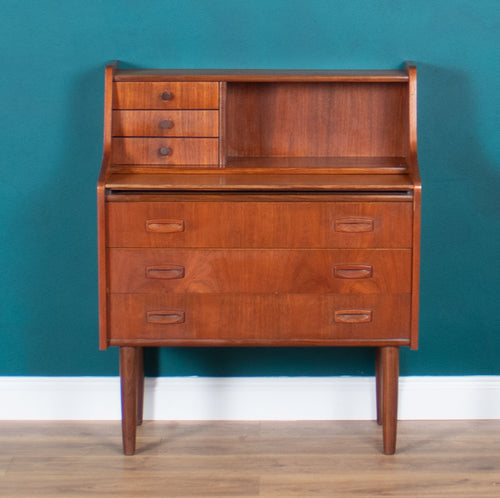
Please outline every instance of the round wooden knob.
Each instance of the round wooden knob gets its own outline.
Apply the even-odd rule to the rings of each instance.
[[[166,91],[161,94],[161,96],[162,100],[167,101],[172,100],[173,96],[174,95],[170,92]]]
[[[172,149],[169,147],[160,147],[159,150],[159,154],[163,156],[167,156],[171,154],[172,153]]]
[[[173,121],[169,120],[162,120],[161,122],[160,120],[159,127],[162,129],[169,129],[173,128],[174,124]]]

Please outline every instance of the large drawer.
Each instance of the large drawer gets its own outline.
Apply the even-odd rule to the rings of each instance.
[[[338,294],[334,295],[288,294],[276,295],[260,294],[110,294],[109,299],[110,344],[118,344],[130,341],[162,341],[166,344],[171,340],[193,339],[200,340],[226,340],[235,344],[246,341],[270,342],[274,341],[327,340],[350,340],[407,339],[409,335],[410,309],[410,294],[389,295],[371,294],[360,295]]]
[[[115,82],[113,85],[113,109],[218,109],[219,103],[219,86],[218,82]]]
[[[162,165],[217,165],[218,161],[218,138],[169,138],[113,138],[113,143],[112,162],[115,164],[124,164],[135,165],[139,164]]]
[[[217,137],[219,133],[219,119],[217,110],[183,110],[161,111],[155,110],[149,111],[129,110],[113,111],[112,128],[112,132],[113,136],[124,137],[140,137],[144,136],[159,137],[165,136],[178,137]]]
[[[412,204],[407,202],[374,202],[280,201],[277,195],[277,201],[226,201],[222,200],[211,202],[196,201],[162,202],[108,202],[107,235],[108,247],[135,247],[280,248],[412,248]]]
[[[320,293],[408,293],[411,289],[411,250],[405,249],[383,250],[334,250],[218,249],[117,249],[108,249],[110,284],[110,293],[153,293],[157,292],[178,293]]]

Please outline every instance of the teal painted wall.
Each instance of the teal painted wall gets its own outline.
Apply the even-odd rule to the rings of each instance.
[[[0,7],[0,162],[1,264],[0,335],[0,375],[117,375],[117,350],[97,351],[96,235],[95,185],[101,160],[102,137],[103,71],[106,61],[118,58],[128,65],[147,67],[349,68],[399,68],[406,59],[416,60],[419,72],[419,154],[424,188],[421,301],[421,351],[402,353],[401,373],[405,375],[447,375],[500,374],[500,98],[500,11],[497,0],[442,0],[438,3],[425,0],[322,0],[237,0],[57,1],[2,0]],[[304,375],[373,374],[371,350],[267,349],[168,349],[149,351],[149,375]]]

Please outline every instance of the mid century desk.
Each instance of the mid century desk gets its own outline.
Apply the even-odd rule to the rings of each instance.
[[[104,151],[98,189],[100,347],[119,346],[124,454],[135,453],[136,425],[141,424],[144,382],[142,347],[152,346],[366,346],[376,348],[377,421],[383,425],[384,453],[395,453],[400,346],[417,347],[421,183],[418,172],[416,113],[416,67],[406,62],[404,70],[348,71],[145,70],[120,69],[115,61],[105,69]]]

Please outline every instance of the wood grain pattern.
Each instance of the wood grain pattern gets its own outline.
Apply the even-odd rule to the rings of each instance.
[[[420,265],[421,216],[422,189],[417,156],[417,70],[414,63],[406,62],[405,67],[409,77],[408,88],[409,97],[408,101],[409,137],[409,164],[412,181],[415,186],[414,190],[413,211],[413,259],[412,272],[413,276],[412,299],[411,349],[418,349],[419,301]]]
[[[375,355],[375,368],[376,390],[376,410],[377,416],[376,420],[379,425],[383,425],[383,379],[382,356],[382,348],[378,347],[380,348],[376,348]]]
[[[398,399],[399,363],[399,347],[382,347],[380,353],[380,359],[382,372],[381,381],[381,394],[377,389],[377,395],[382,394],[381,409],[381,414],[383,430],[383,436],[384,454],[391,455],[395,453],[396,449],[397,423]]]
[[[99,349],[107,349],[107,344],[106,338],[107,332],[107,286],[106,277],[107,273],[106,262],[106,187],[111,166],[112,122],[112,97],[113,79],[115,72],[118,68],[118,62],[109,63],[105,70],[104,116],[103,133],[103,156],[96,189],[97,199],[97,248],[98,270],[98,297],[99,319]]]
[[[219,103],[219,96],[218,83],[214,82],[202,82],[198,83],[161,81],[156,83],[143,82],[113,83],[113,109],[218,109]],[[161,97],[166,92],[170,93],[170,97],[167,101]]]
[[[375,203],[353,202],[279,202],[237,202],[237,197],[233,198],[234,202],[190,202],[187,196],[184,202],[144,202],[108,203],[108,247],[223,247],[246,248],[375,248],[411,248],[412,233],[411,228],[412,204],[404,202]],[[360,233],[335,232],[335,221],[347,217],[373,219],[373,231]],[[146,232],[145,227],[148,219],[158,220],[162,218],[184,220],[185,230],[181,232],[165,234]]]
[[[378,340],[409,339],[410,294],[324,294],[207,294],[193,293],[177,294],[160,293],[156,294],[111,294],[109,298],[110,315],[109,340],[121,340],[125,344],[134,344],[134,340],[162,340],[164,345],[176,345],[169,339],[192,339],[194,344],[198,341],[224,340],[230,343],[257,344],[260,340],[263,344],[300,345],[302,340],[306,346],[308,340],[323,340],[326,346],[330,340]],[[334,316],[335,310],[372,310],[373,320],[366,323],[335,323]],[[146,320],[148,312],[174,312],[185,312],[185,322],[172,324],[151,323]]]
[[[409,293],[411,289],[411,250],[405,250],[266,250],[146,249],[111,249],[108,254],[110,277],[109,283],[111,293],[250,293],[356,293],[364,294],[375,293]],[[369,266],[370,272],[356,272],[356,266]]]
[[[137,389],[136,393],[137,399],[137,425],[142,425],[143,421],[144,407],[144,394],[145,386],[144,363],[144,355],[142,347],[137,347],[135,353],[136,351],[136,365]]]
[[[174,137],[218,137],[219,131],[219,118],[217,110],[206,110],[184,111],[173,110],[165,111],[115,110],[113,113],[113,125],[112,132],[114,137],[140,137],[144,136],[155,137],[169,136]]]
[[[408,175],[384,174],[378,175],[360,174],[340,170],[335,173],[323,170],[312,173],[297,172],[251,170],[243,171],[218,168],[211,171],[202,165],[188,169],[184,166],[176,169],[174,164],[168,164],[168,174],[158,166],[148,166],[141,168],[136,165],[113,167],[113,172],[107,179],[106,186],[109,192],[137,191],[141,192],[152,191],[200,191],[241,192],[249,191],[278,192],[303,191],[322,192],[362,192],[406,195],[408,201],[413,186]]]
[[[180,165],[212,165],[217,168],[218,162],[218,142],[216,138],[174,138],[167,137],[163,138],[113,138],[112,161],[116,164],[139,164]]]
[[[331,156],[325,157],[303,156],[297,157],[289,156],[277,157],[273,156],[245,157],[229,157],[225,168],[256,172],[263,169],[286,173],[306,173],[311,174],[321,172],[333,174],[403,174],[407,172],[407,165],[404,157],[396,157],[386,156],[382,157],[374,156],[365,157],[361,156]]]
[[[121,454],[120,424],[116,421],[100,422],[66,421],[0,421],[0,495],[11,497],[36,497],[100,496],[105,497],[172,496],[188,498],[213,497],[264,497],[301,498],[312,496],[327,498],[373,497],[380,496],[442,498],[497,498],[500,485],[500,449],[498,443],[500,421],[400,421],[398,453],[390,458],[381,454],[380,429],[374,421],[220,422],[174,422],[146,421],[138,432],[136,457],[128,458]]]
[[[120,347],[120,368],[121,390],[122,414],[122,435],[124,455],[134,455],[136,446],[136,437],[138,390],[138,382],[137,351],[141,348],[127,347]]]
[[[417,346],[421,184],[418,170],[416,114],[416,66],[406,62],[404,71],[272,71],[120,70],[117,63],[106,68],[104,157],[98,186],[101,347],[121,346],[124,453],[134,453],[136,422],[141,419],[140,404],[143,371],[142,346],[299,346],[376,346],[377,421],[383,424],[384,453],[394,454],[396,442],[398,364],[400,345]]]
[[[370,85],[353,83],[322,84],[293,83],[279,84],[274,83],[238,84],[227,85],[227,153],[229,157],[293,156],[407,156],[407,85],[375,83]]]
[[[224,81],[220,81],[219,84],[219,164],[220,168],[225,167],[227,161],[226,144],[227,120],[226,108],[227,96],[227,83]]]

